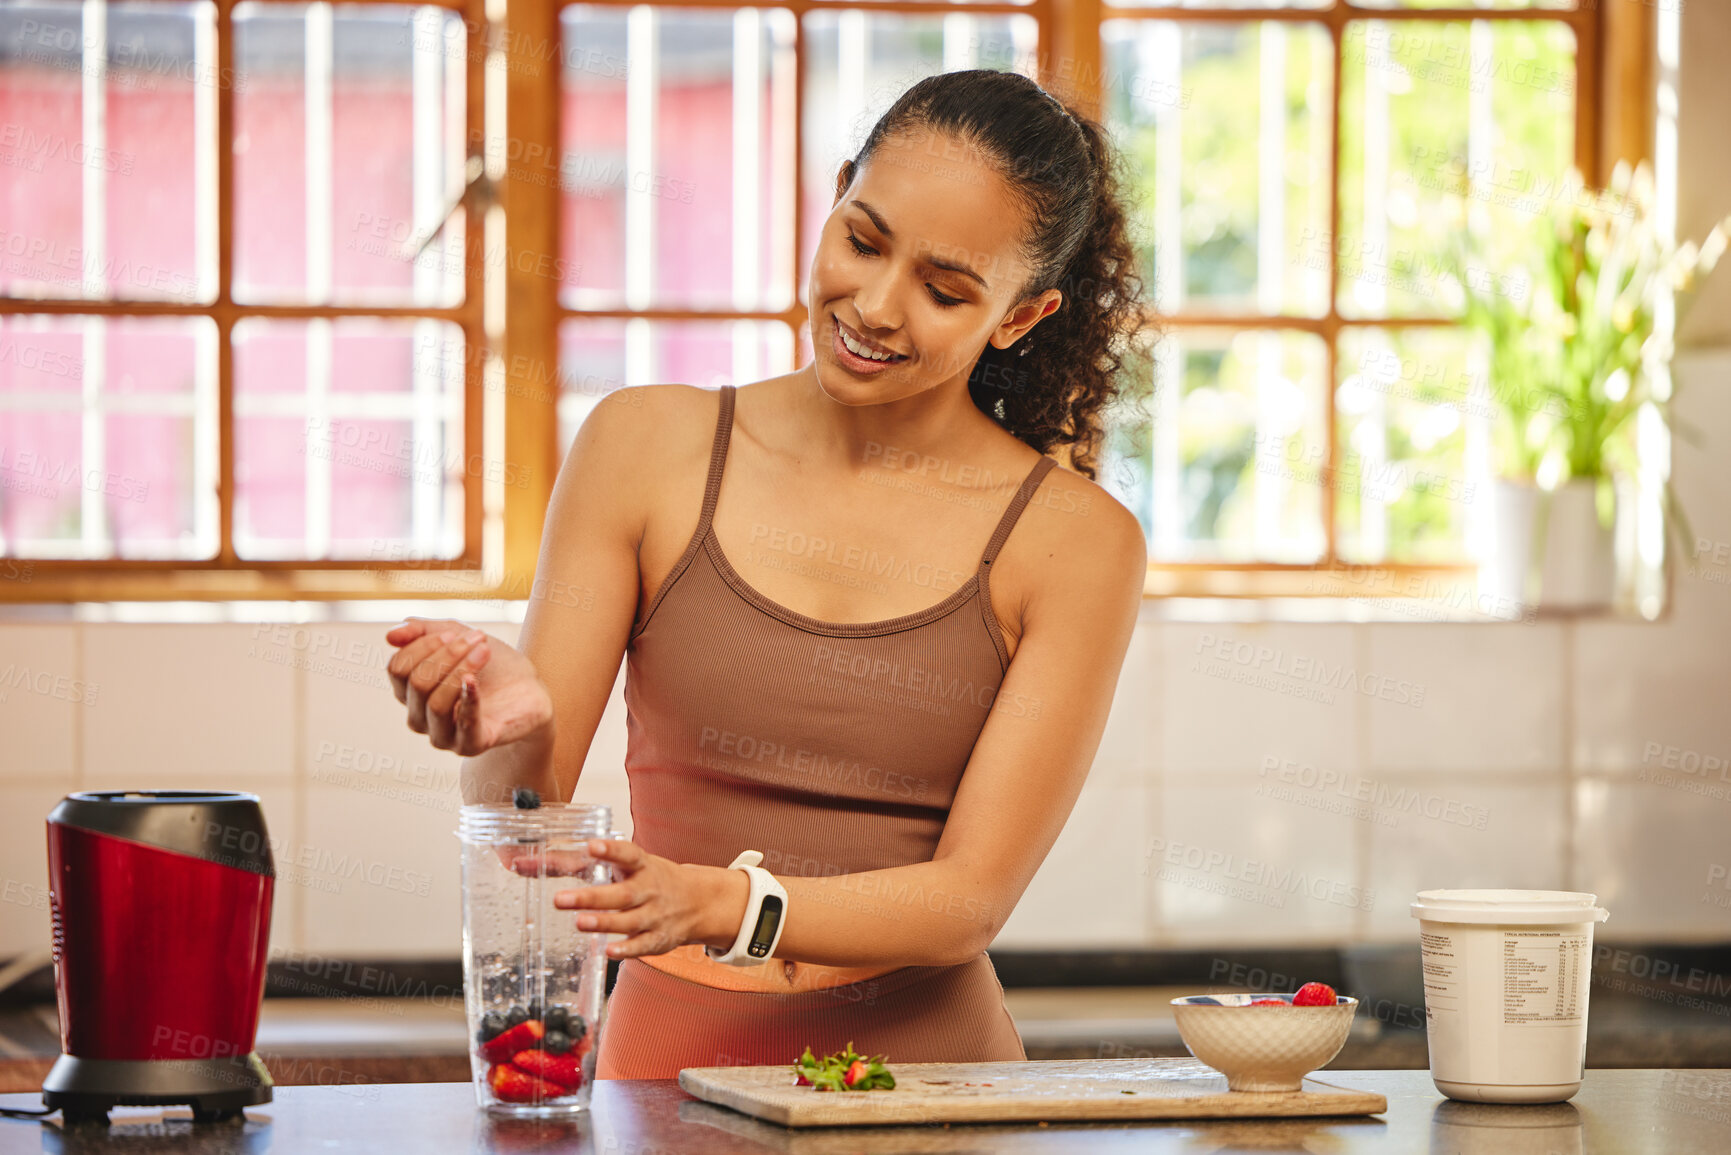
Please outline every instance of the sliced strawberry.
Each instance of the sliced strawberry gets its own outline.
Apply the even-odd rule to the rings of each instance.
[[[853,1086],[866,1077],[868,1070],[867,1064],[862,1060],[856,1059],[849,1066],[844,1074],[843,1081],[847,1086]]]
[[[569,1090],[574,1090],[582,1084],[583,1076],[580,1059],[570,1054],[558,1055],[539,1050],[525,1050],[514,1056],[511,1061],[512,1065],[538,1078],[558,1085]]]
[[[495,1064],[489,1072],[488,1082],[495,1096],[501,1101],[518,1103],[527,1102],[537,1102],[560,1097],[569,1093],[565,1088],[538,1078],[509,1064]]]
[[[479,1053],[492,1064],[506,1063],[517,1053],[537,1046],[545,1035],[545,1028],[540,1020],[532,1019],[512,1027],[480,1046]]]
[[[1333,1006],[1337,1004],[1337,995],[1333,988],[1325,984],[1317,982],[1310,982],[1301,987],[1292,1000],[1294,1006]]]
[[[1287,1006],[1285,1000],[1270,998],[1252,1000],[1248,1005],[1253,1006],[1265,1006],[1269,1005],[1278,1006]]]

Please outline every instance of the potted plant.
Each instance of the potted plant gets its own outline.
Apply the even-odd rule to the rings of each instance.
[[[1652,171],[1645,161],[1633,168],[1619,161],[1607,189],[1588,189],[1578,171],[1572,171],[1528,230],[1491,229],[1485,212],[1472,215],[1465,256],[1457,254],[1468,325],[1487,338],[1489,391],[1494,401],[1493,455],[1498,469],[1481,581],[1486,592],[1524,604],[1573,609],[1609,606],[1616,581],[1612,530],[1618,506],[1628,507],[1638,466],[1635,437],[1639,413],[1650,412],[1670,432],[1672,392],[1669,368],[1676,317],[1698,280],[1709,273],[1726,247],[1731,216],[1717,223],[1702,242],[1667,243],[1657,222]],[[1678,515],[1666,484],[1666,509]]]

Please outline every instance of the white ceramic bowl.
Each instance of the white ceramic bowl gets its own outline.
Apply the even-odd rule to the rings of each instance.
[[[1278,998],[1290,1005],[1291,994],[1222,994],[1172,999],[1177,1028],[1188,1049],[1200,1061],[1225,1075],[1231,1091],[1266,1092],[1298,1092],[1305,1075],[1327,1064],[1340,1050],[1349,1034],[1358,1000],[1338,995],[1335,1006],[1249,1006],[1252,999]]]

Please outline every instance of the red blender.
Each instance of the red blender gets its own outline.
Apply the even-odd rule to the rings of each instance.
[[[267,830],[256,794],[177,791],[73,792],[47,818],[55,975],[62,1053],[43,1083],[44,1107],[61,1110],[67,1122],[103,1120],[112,1106],[189,1104],[197,1121],[223,1120],[272,1099],[272,1080],[253,1050],[263,991],[275,874]]]

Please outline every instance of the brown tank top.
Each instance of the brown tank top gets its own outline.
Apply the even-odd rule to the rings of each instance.
[[[650,852],[679,862],[726,866],[743,849],[759,849],[770,872],[803,877],[860,872],[931,861],[960,781],[1010,659],[988,595],[991,566],[1024,508],[1055,461],[1042,455],[1006,509],[972,578],[939,603],[911,614],[874,622],[844,623],[820,621],[780,605],[745,583],[724,555],[712,526],[732,427],[735,387],[720,389],[720,409],[700,518],[692,539],[635,624],[627,646],[628,743],[626,756],[635,842]]]

